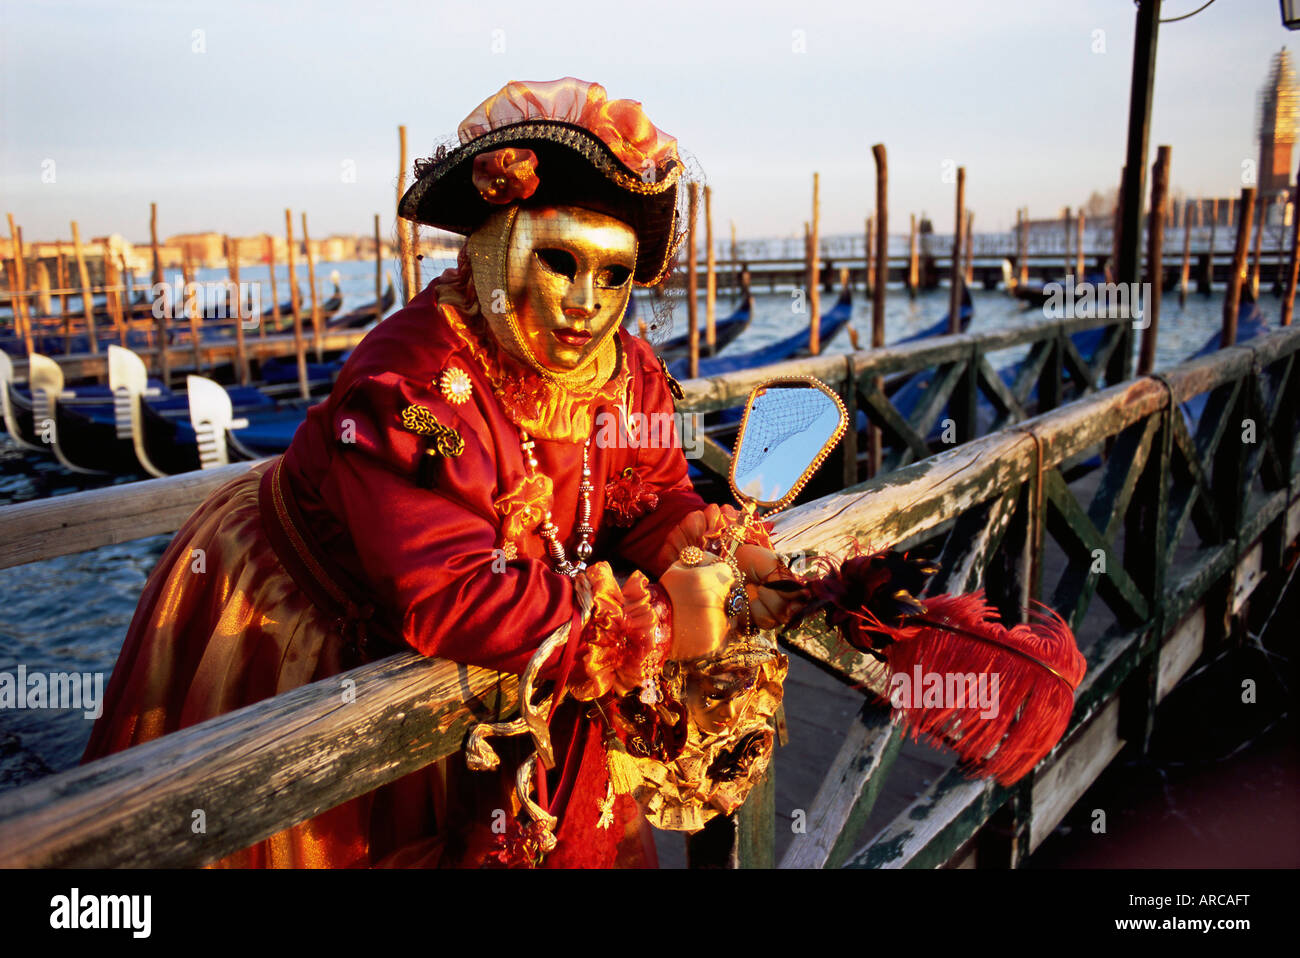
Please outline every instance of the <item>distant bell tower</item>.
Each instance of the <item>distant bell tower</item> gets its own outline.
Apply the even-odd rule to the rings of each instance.
[[[1288,191],[1295,173],[1293,166],[1293,150],[1297,137],[1297,129],[1300,124],[1300,97],[1296,85],[1296,75],[1289,52],[1284,46],[1274,57],[1268,80],[1260,92],[1259,105],[1259,124],[1260,154],[1257,185],[1259,197],[1274,196]]]

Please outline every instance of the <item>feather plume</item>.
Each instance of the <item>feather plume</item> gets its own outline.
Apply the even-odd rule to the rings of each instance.
[[[928,559],[888,551],[854,557],[822,568],[824,574],[807,582],[811,599],[798,618],[821,612],[850,645],[887,663],[891,673],[890,696],[896,715],[914,739],[954,748],[969,774],[992,776],[1007,786],[1031,770],[1057,744],[1069,723],[1075,692],[1087,669],[1069,626],[1054,611],[1038,602],[1028,611],[1027,622],[1007,628],[982,593],[915,598],[937,567]]]

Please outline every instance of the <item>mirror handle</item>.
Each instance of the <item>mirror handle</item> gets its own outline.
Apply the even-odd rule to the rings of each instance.
[[[757,504],[752,500],[746,500],[743,504],[743,516],[741,525],[729,531],[728,541],[721,557],[729,563],[734,561],[735,554],[740,544],[744,543],[757,510]]]

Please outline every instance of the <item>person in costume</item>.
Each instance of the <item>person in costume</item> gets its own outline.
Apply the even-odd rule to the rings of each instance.
[[[750,527],[733,565],[700,559],[737,527],[735,510],[705,503],[692,489],[679,441],[653,442],[645,425],[673,416],[673,383],[649,344],[621,329],[632,287],[662,284],[688,231],[681,200],[686,168],[673,138],[654,126],[634,100],[610,100],[598,84],[569,79],[509,84],[474,110],[458,129],[459,145],[421,163],[399,210],[404,217],[467,236],[458,263],[370,333],[349,358],[328,400],[311,410],[286,453],[216,490],[178,532],[144,589],[83,760],[94,759],[409,647],[426,654],[519,675],[530,666],[564,698],[549,718],[556,767],[539,775],[537,800],[551,824],[531,819],[513,783],[527,740],[496,739],[497,770],[475,771],[456,755],[302,823],[219,863],[226,866],[653,865],[644,801],[648,781],[654,820],[678,828],[702,820],[673,761],[683,754],[724,756],[709,815],[734,809],[771,741],[754,732],[721,751],[742,712],[764,719],[779,699],[782,669],[746,645],[694,673],[688,666],[724,650],[734,626],[720,610],[740,574],[756,629],[772,628],[795,614],[800,594],[767,585],[789,577],[761,526]],[[538,653],[541,642],[569,622],[569,642],[549,658]],[[193,571],[194,550],[203,550],[206,572]],[[492,828],[501,809],[510,812],[507,829]],[[489,769],[479,740],[470,757]]]

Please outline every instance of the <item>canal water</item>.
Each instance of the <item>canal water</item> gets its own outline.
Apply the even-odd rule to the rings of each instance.
[[[1030,862],[1047,866],[1268,863],[1300,864],[1296,843],[1296,735],[1289,707],[1277,704],[1289,664],[1252,646],[1227,653],[1187,682],[1163,705],[1158,735],[1150,755],[1112,767]],[[154,537],[0,571],[0,672],[98,672],[106,685],[143,584],[170,537]],[[0,792],[77,764],[93,724],[79,711],[2,709],[0,713]],[[122,481],[70,477],[46,458],[18,450],[6,435],[0,435],[0,505],[54,496]],[[1157,366],[1170,367],[1194,352],[1219,328],[1223,291],[1205,297],[1192,292],[1181,307],[1176,293],[1163,296]],[[725,352],[746,352],[791,334],[807,321],[790,291],[758,293],[752,327]],[[947,313],[948,295],[942,288],[910,298],[902,289],[889,289],[886,306],[886,339],[892,343],[936,322]],[[1003,292],[972,289],[973,332],[1029,326],[1044,319],[1042,310],[1025,308]],[[346,311],[374,300],[373,263],[319,263],[320,294],[327,295],[329,274],[338,271]],[[1258,677],[1272,699],[1251,712],[1220,707],[1245,670]],[[1108,828],[1125,836],[1123,841],[1099,841],[1088,813],[1098,807],[1113,809]],[[869,342],[871,303],[856,289],[852,319],[864,343]],[[1269,629],[1292,628],[1300,609],[1295,583]],[[1281,300],[1265,288],[1259,305],[1268,322],[1276,323]],[[997,368],[1018,361],[1025,353],[1023,346],[990,357]],[[851,352],[849,337],[842,333],[823,348],[828,353]],[[717,317],[724,320],[735,304],[726,292],[718,296]],[[673,334],[686,330],[685,308],[676,306]],[[224,279],[224,270],[198,271],[199,281]],[[425,262],[426,281],[450,263]],[[264,279],[264,270],[244,269],[244,280]],[[834,305],[835,293],[822,292],[822,311]],[[641,300],[641,316],[653,314],[648,300]],[[281,267],[280,295],[286,297],[285,275]]]

